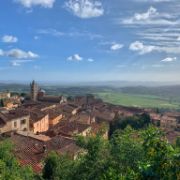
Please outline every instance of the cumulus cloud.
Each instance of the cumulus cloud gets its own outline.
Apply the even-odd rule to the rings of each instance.
[[[13,57],[11,58],[22,59],[34,58],[32,59],[39,57],[38,55],[30,51],[27,51],[27,52],[20,49],[12,49],[8,51],[3,51],[5,50],[0,49],[0,56]]]
[[[113,43],[111,47],[109,48],[114,51],[121,49],[122,48],[123,48],[124,45],[123,44]]]
[[[73,55],[68,57],[67,60],[70,61],[82,61],[83,59],[79,54],[75,54]]]
[[[141,13],[136,13],[133,18],[135,18],[133,19],[139,21],[142,20],[146,20],[154,17],[158,15],[159,13],[158,14],[157,9],[151,6],[147,11],[147,12],[140,14]]]
[[[55,2],[55,0],[13,0],[17,3],[21,3],[20,4],[27,8],[31,8],[33,6],[40,6],[46,8],[52,8]]]
[[[18,38],[14,36],[10,35],[4,35],[2,38],[2,42],[9,43],[16,43],[18,40]]]
[[[162,60],[160,61],[165,62],[172,62],[177,60],[177,57],[168,57]]]
[[[20,59],[37,58],[38,56],[38,55],[30,51],[27,51],[27,52],[20,49],[12,49],[3,53],[6,55],[6,56],[15,58]]]
[[[129,47],[130,50],[135,51],[136,51],[141,55],[152,52],[153,51],[155,47],[153,46],[144,45],[142,42],[138,41],[131,43]]]
[[[65,6],[67,10],[71,12],[76,16],[80,18],[90,18],[102,16],[104,14],[104,10],[102,4],[99,0],[70,0],[67,2],[65,2]]]

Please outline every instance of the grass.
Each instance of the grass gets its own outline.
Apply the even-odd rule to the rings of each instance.
[[[127,106],[142,107],[157,108],[174,109],[180,109],[180,103],[172,102],[168,102],[170,101],[165,98],[162,98],[157,96],[145,95],[138,95],[128,94],[116,92],[98,92],[100,93],[96,93],[96,96],[102,99],[106,102],[112,103],[113,104]]]

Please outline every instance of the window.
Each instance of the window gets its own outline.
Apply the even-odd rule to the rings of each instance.
[[[15,120],[14,124],[14,128],[18,127],[17,126],[17,122]]]
[[[26,119],[22,119],[24,120],[21,120],[21,125],[26,124]]]

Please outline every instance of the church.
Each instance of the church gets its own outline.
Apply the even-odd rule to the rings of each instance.
[[[44,90],[40,88],[39,87],[37,83],[33,80],[31,84],[30,82],[30,94],[31,100],[35,102],[38,101],[43,102],[58,103],[60,104],[68,102],[67,101],[67,99],[63,96],[58,96],[46,95],[46,94],[45,90]]]

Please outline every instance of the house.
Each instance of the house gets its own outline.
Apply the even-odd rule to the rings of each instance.
[[[89,125],[93,122],[95,122],[95,118],[94,120],[90,113],[85,111],[81,111],[80,113],[76,114],[76,115],[69,118],[69,121],[72,122],[77,122],[83,124],[89,124]]]
[[[79,106],[72,104],[68,104],[64,106],[63,105],[62,110],[65,116],[73,115],[77,114],[77,113],[80,108]]]
[[[38,97],[38,100],[42,102],[48,102],[61,104],[66,102],[67,101],[65,97],[63,96],[51,96],[45,95],[47,96],[42,96]]]
[[[35,133],[39,133],[47,131],[49,128],[49,115],[47,113],[37,110],[32,110],[34,111],[30,111],[30,127],[31,131],[33,131]]]
[[[56,125],[50,128],[46,133],[46,135],[47,135],[51,137],[56,137],[54,136],[60,135],[66,137],[71,137],[71,138],[77,135],[87,136],[89,133],[91,129],[90,125],[86,124],[82,124],[74,121],[72,122],[66,120],[65,122],[64,120],[62,121]]]
[[[61,109],[56,108],[54,109],[44,111],[48,114],[49,114],[49,127],[51,127],[59,123],[63,118],[64,117],[62,112]]]
[[[30,115],[26,112],[21,111],[17,110],[12,110],[10,111],[6,111],[0,112],[0,134],[3,133],[14,131],[28,131],[29,129],[29,127]]]
[[[14,148],[13,152],[16,157],[22,166],[31,166],[33,170],[37,173],[41,172],[43,168],[43,161],[51,151],[55,151],[59,154],[69,154],[70,152],[70,158],[71,156],[73,160],[77,156],[80,151],[79,147],[75,145],[75,141],[72,139],[61,136],[57,136],[52,138],[47,137],[49,136],[39,135],[34,135],[30,133],[25,133],[19,132],[21,133],[15,133],[11,136],[9,138],[14,144]]]
[[[3,106],[8,109],[11,110],[9,109],[17,108],[21,103],[19,99],[17,98],[18,99],[10,98],[8,99],[4,99],[3,102]]]
[[[0,99],[9,99],[11,97],[11,93],[9,92],[0,92]]]

